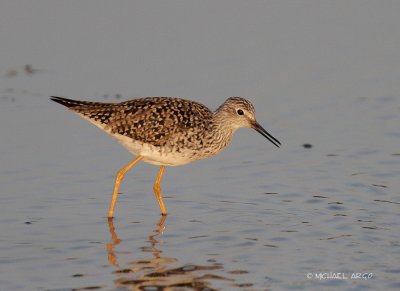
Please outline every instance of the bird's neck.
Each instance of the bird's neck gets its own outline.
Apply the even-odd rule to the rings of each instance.
[[[214,114],[213,118],[208,131],[209,139],[213,145],[221,150],[227,146],[230,142],[234,133],[237,129],[232,126],[232,123],[228,122],[227,121],[223,113],[217,110]]]

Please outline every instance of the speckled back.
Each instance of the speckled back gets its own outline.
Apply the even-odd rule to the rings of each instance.
[[[194,128],[200,131],[208,127],[213,113],[205,106],[199,103],[179,98],[165,97],[149,97],[136,99],[119,103],[105,103],[82,101],[78,101],[62,98],[58,98],[53,97],[53,100],[68,107],[73,111],[83,116],[112,134],[116,133],[144,143],[148,143],[157,146],[162,146],[166,144],[170,136],[190,130]]]

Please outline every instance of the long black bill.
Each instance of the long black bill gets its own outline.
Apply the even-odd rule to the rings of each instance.
[[[278,140],[266,131],[261,125],[256,122],[255,122],[253,126],[254,129],[266,138],[277,147],[279,148],[281,144]]]

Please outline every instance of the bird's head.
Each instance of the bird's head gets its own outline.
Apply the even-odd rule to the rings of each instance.
[[[216,114],[220,116],[225,124],[226,124],[234,130],[241,128],[253,128],[266,138],[276,146],[278,147],[282,144],[264,129],[257,121],[254,106],[247,100],[241,97],[230,97],[216,110]]]

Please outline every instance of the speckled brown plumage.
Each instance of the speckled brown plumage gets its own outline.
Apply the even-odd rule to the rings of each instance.
[[[255,119],[255,111],[253,105],[245,99],[240,97],[229,97],[214,113],[202,104],[192,101],[179,98],[167,97],[149,97],[136,99],[119,103],[107,103],[80,101],[57,97],[52,97],[52,100],[66,106],[71,110],[87,119],[118,139],[129,150],[137,155],[144,155],[146,161],[156,164],[175,165],[172,161],[163,161],[165,157],[169,155],[174,158],[182,156],[181,161],[177,161],[176,166],[192,161],[209,157],[221,151],[230,141],[235,130],[240,127],[252,127],[257,129],[258,124]],[[135,148],[146,146],[150,147],[145,153]],[[134,149],[128,146],[129,140],[136,144]],[[146,155],[152,155],[155,151],[160,157],[153,158]],[[277,147],[279,142],[274,139],[270,139]],[[244,116],[238,115],[238,110],[242,110]]]
[[[136,99],[119,103],[104,103],[72,100],[53,96],[52,100],[65,106],[116,138],[124,147],[137,156],[135,160],[128,164],[117,173],[113,194],[107,217],[112,218],[120,184],[126,172],[138,162],[142,160],[151,164],[160,165],[160,169],[153,188],[163,216],[167,214],[161,195],[160,185],[165,166],[176,166],[207,158],[218,153],[228,145],[235,131],[239,128],[246,127],[255,129],[279,148],[280,143],[256,122],[254,106],[246,99],[239,97],[232,97],[227,99],[218,109],[213,112],[200,103],[179,98],[165,97],[151,97]]]
[[[97,123],[107,131],[113,134],[119,134],[144,143],[148,143],[157,146],[164,146],[172,135],[188,132],[190,128],[204,129],[208,127],[213,113],[205,106],[196,102],[186,100],[177,98],[161,97],[151,97],[136,99],[119,103],[105,103],[81,101],[53,97],[53,100],[66,106],[75,112]]]

